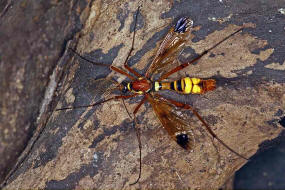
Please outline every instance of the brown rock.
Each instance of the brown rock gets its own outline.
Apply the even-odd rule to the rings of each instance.
[[[217,79],[218,89],[204,96],[185,96],[169,93],[174,99],[193,105],[211,126],[215,133],[233,149],[248,157],[252,156],[257,150],[260,143],[278,136],[283,129],[279,124],[271,125],[267,122],[277,117],[275,113],[285,105],[284,68],[280,67],[282,51],[279,44],[285,38],[281,33],[283,29],[266,21],[269,13],[275,15],[273,22],[279,22],[278,12],[274,9],[274,5],[270,3],[267,10],[258,10],[259,3],[246,4],[220,1],[200,4],[187,2],[152,1],[104,1],[94,1],[82,11],[81,17],[84,27],[78,34],[79,40],[75,50],[90,60],[122,67],[131,45],[134,15],[138,6],[142,5],[138,21],[134,51],[129,63],[141,73],[151,61],[161,41],[172,24],[181,16],[187,16],[194,21],[193,36],[181,56],[180,60],[190,60],[194,53],[200,53],[243,26],[244,30],[226,41],[199,60],[199,64],[192,65],[181,71],[177,76],[188,76]],[[166,188],[216,189],[222,186],[246,161],[230,152],[210,136],[198,120],[189,112],[182,112],[183,117],[187,120],[195,136],[195,146],[191,152],[184,151],[168,137],[149,105],[145,104],[138,113],[139,126],[141,130],[142,150],[142,176],[140,182],[133,186],[128,185],[136,180],[139,169],[138,161],[139,151],[135,132],[130,119],[121,101],[111,101],[92,108],[55,112],[41,116],[38,126],[42,130],[34,140],[33,149],[26,152],[27,157],[12,173],[7,182],[6,189],[27,188],[85,189],[90,188],[106,189],[115,188]],[[55,108],[92,104],[104,96],[109,86],[109,81],[103,79],[107,76],[115,78],[120,82],[126,78],[122,75],[112,72],[107,68],[93,65],[77,57],[70,61],[64,56],[73,55],[70,51],[64,54],[56,68],[62,68],[65,74],[58,92],[60,99]],[[126,105],[130,111],[134,109],[140,99],[126,100]],[[61,73],[56,71],[56,79],[60,79]],[[40,84],[44,80],[37,80]],[[36,84],[30,87],[36,88]]]

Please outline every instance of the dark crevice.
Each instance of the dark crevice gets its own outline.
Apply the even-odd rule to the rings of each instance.
[[[284,118],[283,116],[279,122],[280,125],[285,128],[285,115]]]

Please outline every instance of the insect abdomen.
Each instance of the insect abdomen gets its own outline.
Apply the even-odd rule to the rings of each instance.
[[[215,89],[215,85],[216,81],[212,79],[205,80],[197,78],[194,78],[187,77],[171,82],[155,82],[155,91],[164,90],[172,90],[176,91],[180,93],[187,94],[202,94],[208,91],[213,90]]]

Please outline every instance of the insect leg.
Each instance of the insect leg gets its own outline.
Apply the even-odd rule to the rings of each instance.
[[[97,66],[101,66],[110,67],[110,65],[109,64],[99,63],[94,62],[84,57],[75,51],[74,49],[70,48],[68,49],[73,52],[75,55],[81,59],[90,63]]]
[[[136,96],[139,94],[132,94],[130,95],[125,95],[115,96],[108,99],[99,101],[93,104],[80,106],[72,107],[68,107],[56,109],[55,111],[67,110],[71,109],[75,109],[84,108],[96,106],[103,103],[110,101],[110,100],[125,99],[131,98]]]
[[[167,78],[171,75],[183,69],[191,64],[192,64],[197,61],[202,57],[213,49],[215,48],[228,39],[234,35],[244,29],[242,28],[240,28],[240,29],[231,34],[225,38],[221,41],[216,44],[210,48],[204,51],[193,59],[193,60],[190,61],[182,64],[178,66],[166,73],[161,76],[158,80],[159,81],[161,81]]]
[[[184,109],[191,110],[196,117],[201,121],[206,128],[209,133],[213,136],[213,138],[217,139],[223,146],[233,153],[242,158],[246,160],[250,160],[249,159],[238,153],[234,150],[231,148],[225,143],[214,133],[210,127],[205,121],[191,105],[190,107],[190,105],[175,101],[175,100],[165,98],[160,95],[156,95],[162,98],[163,100],[168,102],[172,104],[177,107]]]
[[[140,136],[140,132],[139,128],[135,127],[137,126],[136,114],[139,109],[141,106],[146,100],[146,96],[144,96],[144,97],[141,101],[136,107],[133,113],[134,117],[134,125],[136,132],[137,137],[139,146],[139,175],[136,181],[130,184],[131,185],[132,185],[136,184],[139,180],[141,176],[142,165],[142,161],[141,150],[142,149]]]
[[[134,28],[133,38],[132,41],[131,48],[128,54],[124,63],[124,67],[131,73],[138,77],[142,77],[142,75],[141,75],[129,66],[128,66],[127,62],[131,54],[134,49],[133,46],[134,48],[134,44],[136,31],[137,17],[138,17],[139,9],[141,7],[138,7],[135,17]]]
[[[123,70],[117,67],[111,65],[110,68],[110,69],[114,70],[114,71],[126,76],[132,80],[136,80],[136,78],[127,73]]]
[[[97,66],[103,66],[108,67],[116,72],[117,72],[126,76],[132,80],[135,80],[135,78],[129,74],[127,73],[123,70],[117,67],[107,64],[101,63],[97,63],[87,59],[86,58],[82,56],[73,49],[71,48],[69,48],[73,53],[81,59],[90,63]]]
[[[92,62],[94,61],[89,60],[82,56],[73,49],[71,48],[69,48],[74,54],[83,60],[84,60],[94,65],[99,66],[106,66],[113,70],[126,76],[132,80],[135,80],[135,78],[121,69],[117,67],[107,64]],[[133,39],[132,40],[131,48],[126,58],[124,63],[124,67],[131,73],[135,75],[137,77],[142,77],[142,75],[141,75],[129,66],[128,66],[127,62],[134,48],[134,43],[135,39],[136,29],[137,18],[139,13],[139,8],[141,7],[138,7],[137,11],[136,11],[134,27]]]

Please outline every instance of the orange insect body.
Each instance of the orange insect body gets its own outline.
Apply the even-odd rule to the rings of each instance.
[[[216,88],[216,81],[212,79],[205,80],[203,79],[186,77],[179,80],[174,81],[170,82],[157,82],[157,81],[152,84],[152,82],[151,81],[144,78],[139,78],[139,79],[132,82],[126,84],[126,89],[129,91],[140,94],[143,94],[147,92],[154,91],[167,90],[171,90],[184,94],[203,94]]]
[[[142,94],[146,92],[149,92],[151,90],[152,86],[150,81],[144,78],[139,78],[139,79],[134,81],[127,84],[127,88],[128,90],[133,92],[136,93]]]
[[[127,63],[129,57],[133,49],[135,33],[136,30],[134,30],[132,46],[124,63],[124,67],[129,71],[127,72],[120,68],[111,65],[101,64],[101,66],[108,66],[112,70],[128,77],[132,81],[128,83],[124,82],[116,84],[123,94],[99,101],[93,104],[82,106],[61,108],[56,110],[64,110],[78,108],[84,108],[94,106],[113,100],[124,99],[128,99],[139,95],[143,96],[143,98],[133,111],[134,119],[136,124],[136,115],[141,106],[146,102],[150,103],[156,115],[159,119],[162,125],[172,139],[183,148],[189,150],[193,147],[193,138],[186,121],[177,114],[175,110],[179,108],[191,111],[202,123],[208,132],[226,148],[238,156],[247,160],[248,159],[231,148],[225,143],[214,133],[210,127],[192,106],[165,97],[156,92],[163,90],[171,90],[183,94],[203,94],[216,88],[216,81],[213,79],[203,79],[186,77],[170,82],[163,81],[169,78],[168,77],[177,72],[198,61],[203,56],[229,38],[242,30],[242,28],[233,33],[200,54],[190,61],[181,64],[175,67],[174,66],[177,62],[177,57],[181,51],[190,33],[193,23],[194,22],[189,19],[182,17],[177,21],[176,25],[172,27],[162,42],[152,62],[144,75],[139,73],[130,67]],[[138,179],[133,184],[137,183],[141,175],[141,144],[138,130],[137,134],[140,150],[140,171]],[[157,81],[153,80],[154,73],[162,73]],[[76,55],[85,60],[85,59],[74,51]],[[100,65],[100,64],[89,61],[95,65]],[[172,65],[172,69],[168,70],[168,69],[166,69]],[[135,23],[136,22],[138,13],[137,11]]]
[[[126,84],[126,89],[135,93],[142,94],[152,91],[168,90],[172,90],[178,92],[178,93],[189,94],[203,94],[216,88],[216,81],[212,79],[205,80],[203,79],[186,77],[179,80],[174,81],[170,82],[157,82],[157,81],[152,84],[152,82],[142,77],[139,79]]]
[[[171,82],[155,82],[155,91],[164,90],[173,90],[179,93],[188,94],[203,94],[207,92],[215,89],[215,87],[216,81],[212,79],[205,80],[197,78],[194,78],[187,77]]]

